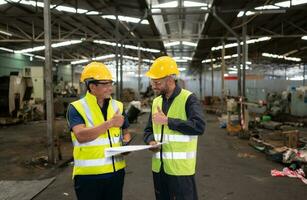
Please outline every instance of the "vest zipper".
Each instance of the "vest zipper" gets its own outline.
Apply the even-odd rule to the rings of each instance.
[[[109,130],[107,130],[108,134],[108,138],[110,143],[110,147],[112,147],[112,143],[110,134]],[[115,165],[114,160],[114,156],[112,156],[112,160],[113,170],[115,173]]]

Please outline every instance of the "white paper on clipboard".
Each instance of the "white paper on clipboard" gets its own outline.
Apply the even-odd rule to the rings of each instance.
[[[130,145],[117,147],[107,148],[105,150],[105,156],[108,157],[114,156],[122,153],[129,152],[144,150],[152,148],[161,146],[161,145],[165,143],[158,143],[155,145]]]

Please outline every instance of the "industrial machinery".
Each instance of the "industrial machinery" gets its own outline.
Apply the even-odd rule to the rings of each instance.
[[[293,116],[306,117],[307,117],[307,86],[302,86],[300,87],[295,87],[291,88],[291,104],[290,109],[291,107],[291,113]]]
[[[33,92],[33,86],[32,79],[29,77],[22,77],[20,73],[18,72],[10,72],[12,73],[8,76],[4,76],[0,77],[0,117],[4,118],[6,117],[17,118],[21,118],[21,112],[19,112],[25,108],[25,104],[31,100],[31,96]]]

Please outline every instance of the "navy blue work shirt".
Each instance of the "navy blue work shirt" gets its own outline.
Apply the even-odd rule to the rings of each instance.
[[[193,135],[201,135],[204,133],[206,124],[205,123],[203,109],[200,103],[195,94],[191,94],[188,98],[186,102],[185,109],[187,116],[187,120],[177,119],[168,117],[168,127],[172,130],[180,132],[184,134]],[[173,93],[168,100],[163,94],[162,97],[163,100],[162,105],[162,110],[165,115],[167,115],[169,109],[175,97],[179,95],[181,91],[181,89],[177,84]],[[150,142],[155,140],[154,138],[152,124],[152,111],[150,113],[147,125],[144,131],[144,141],[147,145]]]

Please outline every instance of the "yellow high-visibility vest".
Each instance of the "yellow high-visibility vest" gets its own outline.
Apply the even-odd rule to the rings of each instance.
[[[158,152],[153,154],[152,161],[152,171],[159,173],[161,166],[161,160],[162,160],[165,173],[170,175],[183,176],[191,175],[195,174],[197,147],[198,136],[193,136],[169,129],[168,125],[158,125],[153,123],[153,129],[154,137],[157,142],[165,142],[167,143],[162,145],[162,152]],[[167,117],[179,119],[183,120],[187,120],[187,117],[185,109],[186,102],[188,98],[191,94],[189,91],[182,89],[179,95],[175,97],[167,113]],[[156,113],[158,109],[157,110],[158,105],[162,109],[162,96],[160,95],[154,99],[152,109],[152,113]]]
[[[76,175],[91,175],[108,173],[116,171],[123,169],[126,165],[123,156],[105,157],[105,148],[121,146],[121,129],[116,127],[111,128],[107,130],[109,131],[100,134],[99,137],[92,141],[83,143],[79,143],[76,138],[75,134],[71,131],[71,136],[74,148],[73,150],[74,164],[73,173],[73,177]],[[71,103],[83,118],[85,122],[86,127],[94,127],[103,123],[104,121],[112,118],[118,109],[122,114],[123,110],[123,104],[120,102],[113,99],[110,99],[109,105],[107,109],[107,119],[104,119],[101,109],[98,104],[95,96],[88,92],[82,99],[81,99]]]

